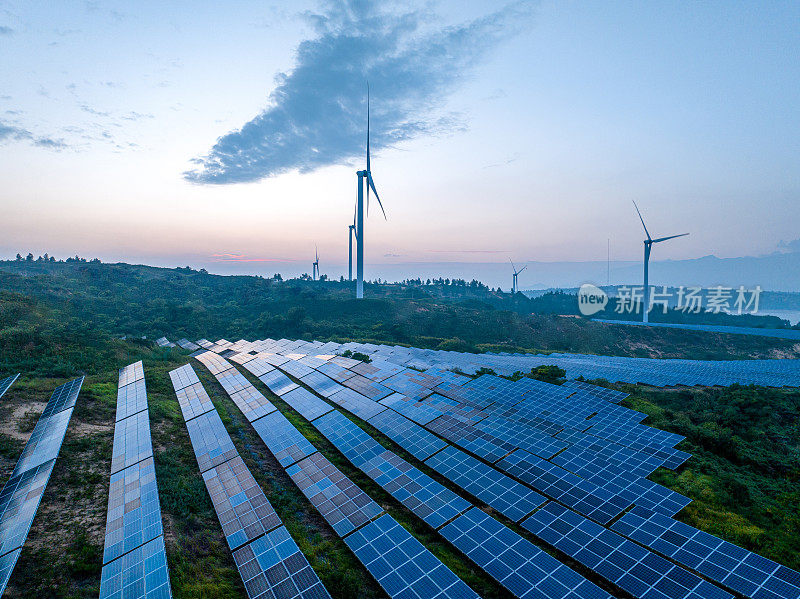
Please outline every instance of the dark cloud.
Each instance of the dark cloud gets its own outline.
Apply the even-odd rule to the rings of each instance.
[[[191,182],[218,184],[251,182],[292,170],[308,172],[324,166],[344,162],[363,154],[365,127],[365,81],[369,80],[373,94],[373,146],[375,150],[423,135],[447,133],[464,128],[462,120],[454,116],[433,116],[443,99],[490,50],[528,23],[531,11],[528,1],[521,1],[465,24],[435,29],[436,16],[424,11],[388,12],[380,3],[364,0],[339,0],[326,3],[326,10],[305,16],[318,35],[298,45],[293,71],[279,74],[267,108],[243,127],[219,138],[207,155],[193,160],[197,167],[183,175]]]
[[[13,141],[27,141],[36,146],[54,150],[62,150],[68,146],[62,140],[58,140],[48,137],[37,136],[27,129],[6,123],[0,122],[0,146]]]
[[[14,34],[15,30],[7,26],[1,26],[0,24],[0,36],[10,36]]]

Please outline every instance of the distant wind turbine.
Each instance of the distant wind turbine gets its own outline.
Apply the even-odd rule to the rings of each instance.
[[[649,267],[649,258],[653,244],[676,238],[683,236],[689,235],[689,233],[678,234],[660,238],[652,239],[636,204],[634,200],[633,202],[647,237],[644,241],[644,274],[643,305],[643,317],[642,322],[647,323],[649,320],[649,275],[648,271]]]
[[[518,275],[526,269],[528,265],[525,265],[521,270],[517,270],[513,262],[510,258],[509,260],[512,266],[513,271],[512,294],[516,294],[518,287]]]
[[[369,86],[367,83],[367,128],[366,151],[366,170],[357,171],[358,181],[355,233],[357,245],[357,275],[356,298],[363,298],[364,237],[364,188],[366,182],[366,194],[367,214],[369,205],[369,191],[372,190],[386,219],[386,215],[372,178],[370,164],[370,107]]]
[[[312,280],[317,280],[319,276],[319,259],[318,250],[315,245],[315,260],[312,264]]]

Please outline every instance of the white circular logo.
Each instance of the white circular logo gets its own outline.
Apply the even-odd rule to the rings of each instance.
[[[583,284],[580,288],[578,294],[578,301],[580,313],[586,316],[590,316],[604,309],[608,302],[608,296],[603,290],[592,284]]]

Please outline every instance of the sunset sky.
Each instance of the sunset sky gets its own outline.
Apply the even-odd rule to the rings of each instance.
[[[373,115],[373,172],[389,221],[373,205],[366,231],[368,279],[385,264],[436,262],[604,261],[609,237],[615,260],[640,260],[642,231],[630,200],[637,200],[653,236],[692,232],[654,249],[654,260],[767,254],[796,239],[800,193],[800,3],[515,2],[457,1],[400,3],[392,12],[366,2],[29,2],[0,2],[0,258],[30,251],[175,266],[187,264],[227,273],[234,262],[247,272],[295,274],[308,271],[317,243],[324,271],[337,276],[346,270],[347,228],[352,219],[357,168],[363,168],[366,79],[370,80]]]

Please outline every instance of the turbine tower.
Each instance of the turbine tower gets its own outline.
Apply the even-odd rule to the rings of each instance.
[[[517,270],[513,262],[510,258],[509,260],[512,266],[513,272],[512,295],[515,295],[517,291],[518,279],[518,275],[526,269],[528,265],[525,265],[521,270]]]
[[[649,258],[653,244],[683,236],[689,235],[689,233],[680,234],[654,239],[652,239],[647,229],[640,211],[634,200],[633,202],[647,237],[644,241],[644,265],[643,272],[644,278],[643,301],[643,315],[642,322],[646,323],[649,322],[649,275],[648,271],[649,265]]]
[[[385,218],[386,214],[373,181],[370,165],[370,122],[369,99],[369,85],[367,85],[367,128],[366,151],[366,170],[357,171],[358,182],[357,195],[355,233],[357,245],[356,269],[357,273],[356,298],[363,298],[364,237],[364,188],[366,183],[366,195],[367,213],[369,204],[369,190],[373,191]]]
[[[312,280],[316,281],[319,276],[319,259],[317,247],[315,245],[315,260],[312,264]]]
[[[349,249],[348,272],[348,280],[351,281],[353,280],[352,274],[353,258],[353,239],[355,232],[356,226],[354,217],[354,224],[349,225]]]

